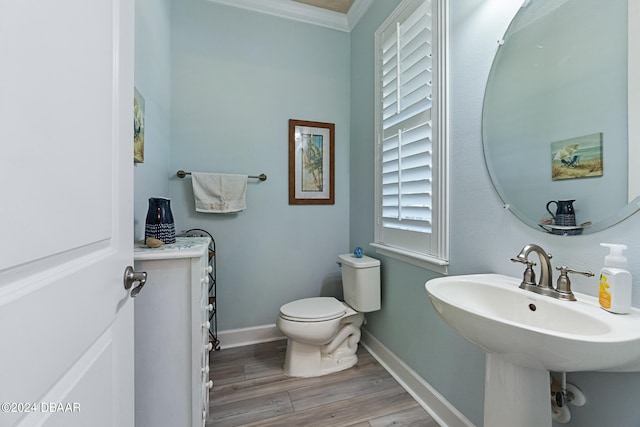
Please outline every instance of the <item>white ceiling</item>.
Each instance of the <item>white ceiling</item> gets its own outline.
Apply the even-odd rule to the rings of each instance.
[[[258,12],[343,31],[349,32],[364,14],[374,0],[209,0],[211,2]],[[336,10],[347,10],[345,13]]]

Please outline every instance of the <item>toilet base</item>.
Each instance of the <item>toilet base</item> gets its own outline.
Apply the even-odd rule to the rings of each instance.
[[[289,339],[285,356],[284,371],[287,376],[296,377],[316,377],[351,368],[357,363],[358,359],[356,354],[347,355],[341,357],[334,354],[323,356],[319,347],[296,342]]]
[[[285,357],[284,370],[285,374],[292,377],[315,377],[329,374],[351,368],[357,363],[358,358],[356,353],[361,334],[359,327],[352,324],[347,324],[342,327],[332,342],[323,346],[319,346],[306,344],[295,341],[289,338]]]

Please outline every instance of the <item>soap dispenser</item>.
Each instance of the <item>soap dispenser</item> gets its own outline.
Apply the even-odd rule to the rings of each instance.
[[[610,248],[610,254],[604,257],[604,266],[600,272],[599,297],[599,302],[602,308],[616,314],[625,314],[630,312],[631,302],[632,284],[631,275],[625,268],[627,265],[627,260],[622,251],[627,249],[627,245],[602,243],[601,246]]]

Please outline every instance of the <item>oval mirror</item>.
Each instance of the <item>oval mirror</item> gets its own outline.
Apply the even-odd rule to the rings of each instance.
[[[638,54],[629,55],[627,39],[637,31],[638,0],[525,0],[499,44],[488,80],[483,107],[483,143],[486,162],[493,184],[505,204],[521,220],[537,230],[560,235],[575,235],[599,231],[624,219],[640,208],[638,166],[638,148],[630,135],[637,135],[629,115],[638,113],[638,84],[627,77],[639,75]],[[635,168],[629,162],[635,158]]]

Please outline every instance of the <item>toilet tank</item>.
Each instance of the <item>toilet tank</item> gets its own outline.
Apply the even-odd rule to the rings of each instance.
[[[359,312],[368,312],[380,310],[381,305],[380,266],[380,261],[371,257],[365,256],[361,258],[357,258],[352,254],[343,254],[339,256],[339,262],[341,265],[343,289],[345,302],[355,310]]]

